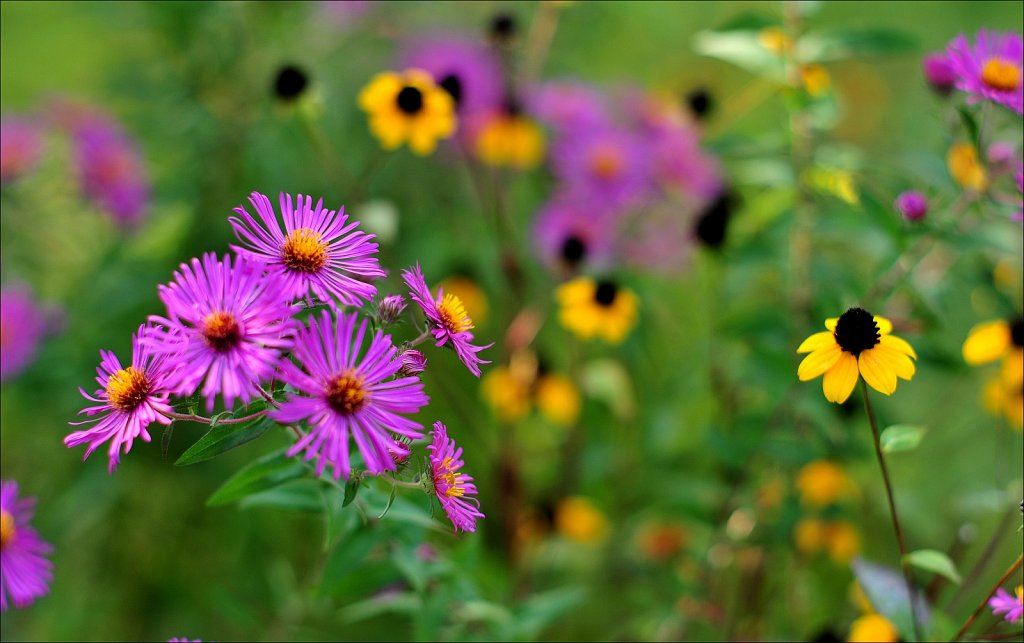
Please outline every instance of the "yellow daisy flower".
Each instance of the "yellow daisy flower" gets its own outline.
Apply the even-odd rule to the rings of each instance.
[[[545,140],[542,130],[536,122],[522,114],[518,106],[510,106],[489,117],[481,127],[475,142],[475,151],[477,156],[483,163],[492,167],[510,167],[516,169],[529,169],[537,166],[545,155]]]
[[[828,331],[811,335],[797,348],[797,353],[809,353],[798,366],[799,381],[807,381],[822,375],[824,396],[831,402],[842,403],[847,399],[856,385],[859,374],[873,388],[886,395],[894,393],[898,378],[910,381],[916,370],[912,360],[917,357],[912,347],[905,341],[890,334],[892,330],[892,323],[883,317],[875,316],[861,308],[851,308],[838,318],[827,319],[825,325]]]
[[[454,134],[457,122],[454,102],[450,94],[435,84],[430,74],[421,70],[411,69],[400,74],[389,72],[377,74],[360,93],[358,99],[359,107],[369,114],[369,124],[371,131],[385,149],[394,150],[407,141],[412,151],[419,155],[427,155],[433,152],[439,139],[447,138]]]
[[[1024,428],[1024,317],[1011,320],[994,320],[979,324],[972,329],[962,347],[963,357],[968,364],[975,366],[1002,359],[1002,363],[999,374],[986,387],[984,394],[985,406],[992,412],[1004,415],[1011,424],[1019,429]]]
[[[597,281],[587,277],[579,277],[559,286],[555,294],[560,305],[559,318],[561,324],[582,339],[587,340],[599,337],[610,343],[616,344],[621,342],[636,323],[638,301],[634,292],[607,280]]]
[[[537,406],[542,415],[554,423],[564,426],[569,426],[575,423],[579,416],[581,405],[581,400],[579,392],[571,380],[564,375],[552,373],[543,375],[537,380],[535,392]]]
[[[900,640],[900,634],[893,624],[882,615],[875,613],[870,613],[861,616],[852,623],[848,641],[852,643],[870,642],[881,643],[895,642]]]

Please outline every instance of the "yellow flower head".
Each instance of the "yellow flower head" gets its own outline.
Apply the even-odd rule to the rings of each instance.
[[[613,281],[603,280],[598,282],[586,277],[578,277],[558,287],[555,293],[556,299],[560,305],[559,318],[561,324],[582,339],[587,340],[599,337],[610,343],[616,344],[621,342],[636,323],[638,302],[635,293],[627,288],[619,287]]]
[[[797,523],[794,530],[794,538],[797,550],[804,554],[813,555],[823,552],[827,552],[831,560],[838,565],[847,565],[860,550],[860,537],[853,525],[846,521],[826,521],[815,518],[804,518]]]
[[[360,108],[368,113],[370,130],[385,149],[394,150],[407,140],[412,151],[420,156],[432,153],[439,139],[450,137],[456,130],[455,106],[452,97],[443,89],[437,86],[429,74],[421,70],[411,69],[400,74],[391,72],[379,73],[360,93],[358,99]]]
[[[555,521],[558,532],[565,537],[581,543],[594,543],[603,539],[608,530],[607,519],[591,500],[583,497],[571,497],[560,502],[556,510]]]
[[[476,155],[483,163],[492,167],[508,167],[521,170],[536,167],[544,157],[545,149],[545,140],[542,130],[536,122],[522,114],[518,106],[512,105],[495,113],[484,122],[476,136],[475,147]]]
[[[792,47],[793,41],[781,28],[772,26],[762,29],[758,35],[758,41],[764,48],[778,55],[782,55]]]
[[[508,367],[498,366],[491,369],[483,378],[481,384],[483,397],[495,412],[498,417],[504,421],[513,422],[525,416],[530,410],[529,382],[525,381]]]
[[[562,426],[569,426],[576,422],[580,413],[581,401],[579,392],[573,383],[568,377],[558,374],[545,374],[537,380],[535,393],[537,406],[540,412],[551,421]]]
[[[1004,416],[1009,423],[1018,431],[1024,430],[1024,387],[1020,381],[1013,385],[1004,378],[997,376],[988,382],[983,393],[983,400],[986,408],[994,414]]]
[[[988,185],[988,179],[985,169],[979,160],[975,146],[969,143],[957,143],[952,146],[947,155],[947,164],[950,174],[961,187],[976,192],[984,192]]]
[[[900,634],[893,624],[884,617],[876,613],[870,613],[860,617],[853,622],[848,640],[852,643],[872,642],[879,643],[894,643],[900,640]]]
[[[849,497],[855,493],[856,489],[853,482],[842,467],[830,461],[820,460],[805,465],[798,474],[796,481],[796,487],[804,504],[817,507],[823,507]]]
[[[831,88],[831,79],[826,69],[822,66],[818,64],[811,64],[800,67],[800,74],[801,80],[806,91],[813,97],[819,97],[825,94]]]
[[[972,329],[962,347],[963,358],[969,365],[979,365],[1002,359],[1002,364],[999,373],[986,387],[984,394],[985,406],[992,412],[1004,415],[1014,428],[1024,429],[1024,318],[1017,318],[1009,321],[995,320],[979,324]]]
[[[452,294],[462,302],[469,317],[473,320],[474,324],[482,326],[486,321],[489,310],[488,300],[484,291],[472,280],[466,277],[458,276],[452,276],[443,280],[439,285],[445,294]]]
[[[825,325],[828,331],[816,333],[807,338],[797,349],[797,353],[809,353],[798,366],[799,381],[807,381],[822,375],[824,396],[831,402],[842,403],[847,399],[856,385],[859,374],[873,388],[888,396],[895,391],[898,377],[909,381],[915,373],[913,360],[917,357],[912,347],[905,341],[890,334],[892,330],[892,323],[883,317],[875,316],[861,308],[851,308],[838,318],[827,319]]]

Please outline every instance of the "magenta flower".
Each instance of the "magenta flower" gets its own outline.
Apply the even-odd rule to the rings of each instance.
[[[530,112],[534,114],[543,122],[553,129],[557,136],[606,126],[609,120],[603,97],[596,88],[574,81],[557,81],[544,84],[527,93],[527,103]]]
[[[22,286],[15,286],[0,290],[0,381],[6,380],[19,374],[34,360],[39,343],[44,333],[45,325],[43,314],[34,301],[28,289]]]
[[[427,364],[427,359],[420,351],[413,349],[407,349],[399,355],[402,363],[402,367],[400,373],[403,375],[415,375],[425,371]]]
[[[717,160],[701,148],[698,133],[695,129],[684,126],[663,129],[649,141],[655,179],[663,189],[684,200],[695,201],[706,201],[712,199],[720,193],[724,184],[721,170]]]
[[[1024,113],[1024,85],[1022,75],[1024,68],[1024,43],[1020,35],[1012,33],[999,33],[982,29],[978,33],[974,47],[962,33],[954,39],[947,48],[948,61],[957,78],[955,84],[956,88],[969,94],[968,103],[987,99],[1002,105],[1020,114]]]
[[[278,197],[285,228],[282,232],[272,205],[267,197],[254,191],[249,200],[260,219],[259,223],[241,206],[233,210],[242,218],[230,217],[229,221],[240,241],[249,248],[230,246],[241,255],[268,265],[267,272],[280,274],[283,278],[283,296],[292,299],[307,296],[310,291],[318,298],[325,301],[335,298],[344,305],[360,305],[362,300],[372,299],[376,292],[376,287],[351,277],[377,278],[386,276],[375,256],[379,246],[369,241],[375,236],[358,230],[359,221],[346,224],[349,218],[344,212],[324,209],[322,198],[313,206],[311,197],[298,195],[294,204],[291,196],[283,193]]]
[[[83,389],[79,389],[84,398],[100,404],[83,409],[79,414],[102,417],[69,424],[76,425],[96,423],[92,428],[71,433],[63,441],[70,449],[84,443],[89,443],[83,461],[104,442],[110,441],[108,470],[111,474],[119,463],[119,453],[123,444],[125,454],[130,452],[134,439],[140,436],[146,443],[152,440],[146,428],[154,422],[168,426],[172,421],[167,415],[174,412],[168,403],[169,391],[165,384],[168,374],[163,359],[155,354],[144,337],[152,329],[143,325],[132,337],[132,363],[124,369],[113,352],[100,350],[101,362],[97,369],[97,381],[102,388],[90,396]]]
[[[439,289],[436,301],[432,296],[418,263],[412,270],[402,271],[403,280],[410,289],[410,296],[422,309],[438,348],[446,344],[454,349],[457,355],[470,372],[480,377],[480,365],[491,363],[478,358],[477,353],[493,345],[479,346],[472,344],[474,337],[470,330],[474,326],[460,299],[453,294],[444,295],[443,289]]]
[[[395,323],[407,305],[403,297],[397,294],[392,294],[384,297],[377,305],[376,317],[379,324],[383,326],[387,326]]]
[[[1013,596],[1002,588],[998,588],[996,594],[988,601],[994,615],[1005,614],[1004,620],[1008,622],[1015,622],[1024,618],[1024,587],[1018,585]]]
[[[149,197],[149,185],[137,145],[119,125],[103,117],[95,116],[83,120],[75,126],[73,133],[76,163],[83,194],[112,216],[119,225],[129,229],[137,227],[145,216]]]
[[[464,464],[462,457],[462,448],[456,448],[454,439],[448,439],[446,426],[438,420],[433,426],[432,444],[427,447],[432,471],[433,488],[442,507],[453,524],[455,531],[474,532],[477,519],[486,517],[480,511],[479,501],[474,497],[478,492],[472,478],[460,471]]]
[[[926,55],[922,61],[922,69],[926,80],[935,93],[941,96],[948,96],[954,87],[958,76],[954,71],[947,56],[943,53],[939,52]]]
[[[898,196],[894,204],[896,209],[901,213],[903,217],[909,221],[918,221],[924,218],[927,212],[928,206],[926,197],[921,193],[917,191],[905,191]]]
[[[483,43],[453,35],[438,35],[412,41],[401,56],[399,69],[422,69],[431,75],[436,83],[451,95],[460,119],[492,111],[500,105],[503,96],[502,73],[501,65],[491,49]]]
[[[28,525],[34,512],[35,498],[18,498],[18,484],[13,481],[3,481],[0,485],[0,611],[8,610],[8,596],[16,608],[26,607],[49,592],[49,584],[52,579],[52,563],[43,556],[52,551],[52,546],[40,539],[37,531]]]
[[[552,149],[553,170],[569,192],[581,195],[614,209],[635,205],[651,191],[651,155],[641,138],[625,130],[609,127],[576,132],[560,140]]]
[[[401,415],[415,413],[429,401],[417,376],[396,376],[403,365],[390,338],[377,330],[366,353],[360,357],[367,325],[364,319],[356,332],[356,313],[340,316],[335,325],[328,310],[297,331],[293,354],[298,363],[286,362],[279,368],[282,380],[301,394],[292,394],[270,417],[286,425],[308,420],[311,429],[287,452],[290,457],[305,449],[305,460],[317,458],[316,472],[319,477],[328,463],[334,466],[334,479],[349,477],[351,468],[349,458],[349,436],[353,437],[369,472],[376,474],[396,468],[389,446],[394,434],[413,439],[422,438],[421,425]]]
[[[18,117],[4,117],[0,122],[0,183],[8,183],[18,179],[34,170],[38,163],[41,155],[42,143],[40,134],[36,126],[29,121]]]
[[[565,195],[555,197],[541,208],[534,223],[534,236],[538,253],[544,263],[552,269],[574,271],[583,266],[606,266],[613,257],[615,234],[612,218],[607,210],[590,201]]]
[[[179,395],[192,395],[203,381],[201,393],[206,400],[206,409],[212,412],[217,394],[221,394],[228,409],[238,397],[245,405],[259,395],[260,383],[274,374],[280,353],[291,345],[292,309],[282,297],[284,289],[277,273],[263,274],[264,265],[237,257],[233,267],[230,255],[219,261],[214,253],[207,253],[201,260],[193,258],[190,264],[181,264],[170,285],[159,287],[159,294],[167,310],[168,317],[152,315],[149,320],[159,325],[147,337],[155,352],[165,357],[169,370],[174,373],[165,385]]]

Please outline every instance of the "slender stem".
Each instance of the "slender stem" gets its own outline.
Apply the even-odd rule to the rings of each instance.
[[[555,3],[550,1],[540,3],[531,25],[525,49],[524,57],[525,61],[521,70],[521,84],[525,85],[539,76],[554,36],[559,21],[560,9]]]
[[[400,481],[386,474],[378,474],[378,477],[393,485],[398,487],[418,489],[422,488],[421,484],[414,482]]]
[[[985,635],[971,640],[984,641],[1020,640],[1024,635],[1024,630],[1017,630],[1019,631],[1006,633]]]
[[[952,643],[960,640],[987,605],[990,599],[1008,578],[1014,574],[1019,569],[1024,561],[1024,554],[1020,554],[1016,560],[999,579],[952,639],[950,641]]]
[[[867,385],[865,381],[861,379],[862,388],[866,412],[872,432],[875,451],[881,470],[886,491],[890,513],[900,552],[900,562],[906,584],[911,617],[916,639],[920,642],[924,640],[918,619],[914,598],[913,584],[909,564],[906,559],[908,553],[902,528],[897,513],[892,486],[887,466],[881,449],[879,432],[871,403]]]
[[[430,337],[431,337],[431,333],[429,325],[419,336],[409,342],[409,346],[414,347],[418,345]]]
[[[946,607],[946,613],[951,612],[963,598],[966,588],[972,587],[987,566],[996,552],[1004,536],[1007,532],[1012,518],[1016,511],[1006,511],[997,525],[983,551],[963,582]]]
[[[214,422],[213,418],[192,414],[183,414],[171,412],[166,412],[162,414],[169,418],[180,421],[187,421],[199,423],[210,424]],[[229,418],[217,420],[217,425],[228,425],[241,424],[258,418],[266,415],[267,411],[263,410],[250,415],[238,418]]]
[[[272,394],[267,391],[261,387],[257,387],[259,392],[264,399],[269,404],[275,408],[279,408],[280,406],[278,402],[273,398]]]

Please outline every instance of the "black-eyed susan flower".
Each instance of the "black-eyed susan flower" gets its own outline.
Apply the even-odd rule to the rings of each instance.
[[[394,150],[407,141],[411,150],[418,155],[429,155],[436,147],[437,141],[452,136],[456,129],[455,103],[451,95],[436,84],[430,74],[422,70],[411,69],[401,73],[388,72],[377,74],[360,93],[358,100],[360,108],[368,113],[370,130],[385,149]]]
[[[825,325],[828,331],[816,333],[807,338],[797,349],[797,353],[809,353],[799,365],[798,376],[801,381],[808,381],[824,374],[823,389],[825,397],[831,402],[842,403],[849,397],[860,375],[873,388],[886,395],[894,393],[898,378],[910,381],[915,372],[914,360],[917,354],[907,342],[890,334],[893,326],[889,320],[872,314],[859,307],[850,309],[838,318],[827,319]]]
[[[556,292],[556,298],[560,305],[559,320],[561,324],[582,339],[587,340],[599,337],[610,343],[616,344],[621,342],[636,323],[638,301],[634,291],[622,287],[610,280],[596,281],[587,277],[579,277],[559,286]]]
[[[543,160],[545,151],[545,141],[543,133],[537,122],[523,113],[518,104],[513,101],[507,101],[503,107],[484,119],[476,136],[475,151],[477,158],[483,163],[492,167],[509,167],[515,169],[529,169],[535,167]]]
[[[309,84],[309,80],[307,75],[302,69],[295,65],[288,64],[279,69],[274,79],[273,88],[273,93],[280,101],[291,102],[297,100],[307,88]]]
[[[995,320],[982,323],[973,328],[963,346],[962,351],[965,361],[972,365],[980,365],[998,360],[1002,361],[999,373],[986,387],[984,397],[986,407],[998,414],[1002,414],[1017,428],[1024,426],[1024,317],[1011,320]]]

